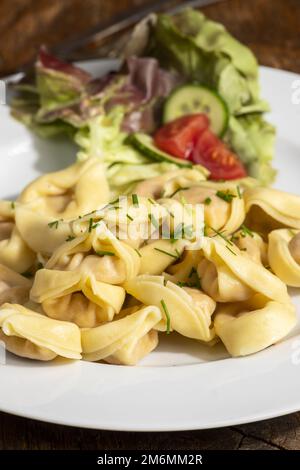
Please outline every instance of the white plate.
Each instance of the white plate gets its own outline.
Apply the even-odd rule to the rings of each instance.
[[[299,324],[289,339],[262,352],[246,358],[229,358],[222,346],[212,349],[199,346],[196,342],[173,335],[168,338],[162,334],[159,348],[145,359],[138,367],[128,367],[82,362],[69,363],[59,360],[46,364],[20,359],[8,354],[6,364],[0,366],[0,409],[14,414],[50,422],[100,429],[152,431],[196,429],[225,426],[264,419],[300,410],[300,347]],[[10,117],[8,108],[0,105],[0,198],[16,196],[24,185],[42,172],[59,169],[73,161],[75,148],[63,142],[55,143],[39,139]],[[278,127],[278,138],[275,165],[279,171],[276,187],[300,194],[300,105],[292,104],[292,84],[299,76],[262,67],[261,72],[263,95],[272,105],[273,111],[270,118]],[[86,64],[88,70],[103,71],[112,66],[110,61]],[[293,292],[293,299],[300,315],[300,295]]]

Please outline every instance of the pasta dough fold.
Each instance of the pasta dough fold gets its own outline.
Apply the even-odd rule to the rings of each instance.
[[[215,308],[215,302],[201,291],[196,289],[186,288],[182,288],[168,280],[165,284],[164,276],[141,275],[125,283],[125,287],[126,291],[145,305],[154,305],[160,308],[162,313],[162,321],[155,327],[160,331],[166,331],[167,327],[166,313],[161,302],[163,301],[167,307],[170,317],[170,330],[174,330],[186,337],[197,339],[207,342],[214,338],[215,334],[212,326],[211,317]]]
[[[289,333],[296,324],[296,316],[294,306],[290,303],[283,304],[277,301],[269,300],[264,296],[257,294],[247,301],[239,303],[219,304],[215,315],[214,322],[216,333],[221,339],[229,353],[233,356],[243,356],[257,352],[279,341]]]
[[[54,320],[26,308],[20,305],[6,303],[0,309],[0,337],[5,343],[7,350],[17,355],[33,359],[44,360],[53,360],[57,355],[71,359],[81,359],[81,343],[80,330],[75,324],[71,323]]]
[[[83,352],[83,358],[90,361],[98,361],[103,360],[115,364],[120,364],[133,365],[140,361],[143,357],[152,351],[157,346],[158,342],[157,332],[153,330],[154,326],[161,320],[161,312],[156,306],[148,306],[135,311],[131,309],[121,312],[121,318],[91,329],[84,329],[81,331]]]
[[[246,224],[247,226],[265,236],[271,231],[277,229],[287,227],[291,227],[296,229],[300,229],[300,197],[295,195],[291,194],[271,188],[252,188],[245,191],[244,195],[246,214],[247,212]]]
[[[289,286],[300,287],[300,265],[296,260],[289,247],[297,232],[290,229],[280,229],[270,232],[269,237],[268,256],[270,265],[272,270],[283,282]]]
[[[29,297],[29,292],[32,284],[30,280],[5,266],[0,264],[0,306],[5,303],[20,303],[22,304],[28,301]]]
[[[256,293],[260,293],[269,299],[284,303],[290,302],[286,286],[275,276],[261,265],[244,256],[233,244],[230,245],[221,238],[204,238],[202,249],[204,258],[198,265],[198,272],[203,290],[217,302],[226,302],[243,301],[248,299]]]
[[[34,263],[35,259],[35,255],[22,238],[18,229],[15,224],[15,208],[14,203],[7,201],[0,201],[0,262],[10,268],[20,273],[26,272]]]
[[[28,185],[22,192],[17,201],[23,203],[30,203],[31,208],[42,215],[46,215],[57,218],[70,218],[85,214],[96,209],[104,203],[109,202],[109,187],[106,179],[104,166],[100,160],[96,158],[91,158],[83,162],[78,162],[60,171],[43,175]]]

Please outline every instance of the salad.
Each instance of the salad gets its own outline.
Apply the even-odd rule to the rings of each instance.
[[[271,167],[274,149],[275,128],[264,119],[265,112],[269,110],[268,104],[260,97],[257,61],[251,51],[231,36],[222,25],[208,19],[199,11],[188,9],[174,16],[163,14],[152,14],[137,25],[123,55],[119,71],[109,73],[103,77],[93,77],[87,72],[77,66],[63,62],[42,48],[37,61],[33,81],[19,83],[16,87],[17,94],[12,102],[12,114],[39,135],[50,137],[63,133],[73,139],[79,147],[77,158],[82,161],[92,157],[98,157],[105,165],[107,178],[113,195],[128,194],[137,182],[181,168],[193,168],[214,181],[247,179],[248,184],[268,185],[273,181],[276,171]]]

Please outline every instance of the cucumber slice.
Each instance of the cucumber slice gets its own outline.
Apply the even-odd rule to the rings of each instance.
[[[163,121],[166,123],[187,114],[204,113],[209,117],[211,124],[211,129],[216,135],[220,136],[224,135],[228,125],[229,114],[227,106],[224,100],[213,90],[201,85],[195,84],[187,84],[176,88],[165,102],[163,113]]]
[[[141,153],[150,159],[158,161],[164,161],[176,164],[177,166],[186,168],[191,167],[194,165],[189,161],[188,161],[174,157],[164,152],[159,149],[154,145],[153,140],[149,135],[140,133],[136,133],[128,136],[125,142],[133,147]]]

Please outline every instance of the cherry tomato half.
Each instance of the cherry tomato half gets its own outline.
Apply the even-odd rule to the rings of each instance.
[[[196,142],[203,131],[209,127],[209,118],[204,114],[195,114],[191,115],[187,115],[170,122],[162,127],[155,133],[154,138],[155,145],[160,149],[176,157],[186,159],[190,157]]]

